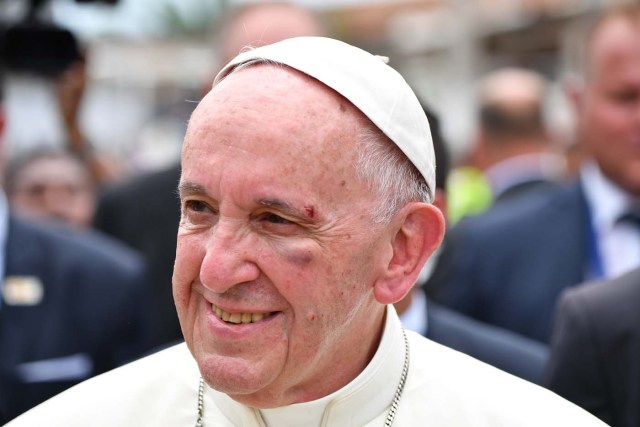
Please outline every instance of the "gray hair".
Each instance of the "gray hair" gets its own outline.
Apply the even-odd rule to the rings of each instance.
[[[357,141],[357,157],[354,164],[357,176],[367,184],[377,200],[371,216],[374,223],[381,224],[388,223],[396,212],[406,204],[413,201],[431,203],[433,195],[424,178],[398,146],[370,121],[367,126],[360,129]]]

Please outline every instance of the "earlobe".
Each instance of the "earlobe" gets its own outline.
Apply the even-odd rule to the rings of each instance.
[[[564,83],[563,89],[566,97],[569,101],[574,112],[578,112],[582,103],[583,93],[583,84],[575,77],[568,80]]]
[[[440,244],[444,235],[445,225],[444,217],[439,209],[432,205],[421,203],[410,203],[398,213],[399,222],[396,233],[392,237],[391,245],[393,253],[383,275],[379,277],[374,286],[374,295],[377,301],[383,304],[391,304],[400,300],[410,291],[427,259],[437,248]]]

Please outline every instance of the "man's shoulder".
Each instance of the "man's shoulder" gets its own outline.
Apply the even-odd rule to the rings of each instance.
[[[640,269],[635,269],[628,273],[608,281],[591,283],[567,289],[562,295],[558,307],[558,316],[574,316],[589,325],[600,336],[627,336],[640,332],[640,313],[637,309],[637,302],[640,298]]]
[[[566,299],[579,300],[596,309],[603,308],[607,309],[612,306],[625,305],[626,300],[630,303],[637,301],[640,296],[640,267],[615,278],[606,281],[589,283],[582,286],[574,287],[567,289],[563,296]]]
[[[549,391],[456,351],[409,332],[411,351],[411,362],[409,379],[405,391],[405,405],[416,406],[425,412],[434,425],[456,425],[468,423],[479,426],[506,426],[510,425],[531,426],[545,425],[552,426],[578,425],[585,426],[599,426],[603,424],[583,410]],[[434,408],[427,411],[423,408]]]
[[[14,427],[44,425],[55,427],[98,426],[187,425],[195,421],[194,409],[196,404],[199,374],[196,364],[184,343],[158,352],[88,380],[52,398],[17,418],[7,426]]]
[[[34,223],[10,216],[9,227],[7,241],[9,258],[17,262],[35,260],[47,261],[50,265],[65,266],[69,264],[79,267],[83,265],[87,268],[102,265],[105,269],[138,273],[144,266],[143,259],[140,254],[114,239],[102,233],[92,230],[77,230],[58,225],[46,225]]]
[[[172,241],[170,230],[176,228],[180,217],[179,202],[177,188],[180,177],[180,164],[172,168],[139,176],[128,181],[105,189],[100,196],[94,217],[94,226],[107,233],[116,236],[134,247],[140,247],[139,239],[157,241]],[[175,239],[171,245],[175,247]]]
[[[577,282],[582,277],[583,259],[583,242],[586,232],[587,213],[583,194],[578,184],[567,187],[559,187],[543,195],[514,203],[505,203],[477,216],[466,218],[452,228],[445,237],[442,259],[443,264],[438,266],[434,275],[432,289],[437,289],[448,284],[453,273],[465,271],[472,268],[480,268],[482,273],[477,280],[504,283],[505,276],[526,279],[538,277],[537,272],[530,276],[528,269],[533,268],[532,257],[540,265],[559,259],[565,260],[561,273],[570,275],[573,281],[574,275],[578,274]],[[550,272],[545,269],[538,269],[539,273],[544,275]],[[506,276],[505,271],[518,272]],[[437,298],[438,290],[430,293]],[[458,280],[467,280],[470,278],[461,276]],[[558,276],[558,280],[563,282],[567,280]],[[486,274],[490,275],[492,279],[487,279]],[[570,281],[566,284],[576,283]]]
[[[429,300],[428,307],[428,338],[448,347],[462,352],[475,358],[532,382],[541,383],[544,366],[548,356],[548,347],[540,342],[523,336],[509,330],[479,321],[433,302]]]
[[[497,204],[481,214],[463,219],[456,227],[465,233],[474,232],[495,236],[495,233],[502,233],[511,234],[519,231],[532,233],[539,228],[553,226],[554,222],[548,223],[551,219],[566,218],[573,218],[584,209],[583,194],[578,183],[564,186],[557,186],[548,191],[527,197],[523,197]]]
[[[107,187],[103,192],[100,199],[101,203],[116,203],[134,200],[141,198],[145,199],[151,197],[167,197],[166,192],[169,197],[173,196],[177,197],[176,192],[180,176],[180,165],[178,164],[169,168],[157,171],[148,172],[134,177],[126,181]]]

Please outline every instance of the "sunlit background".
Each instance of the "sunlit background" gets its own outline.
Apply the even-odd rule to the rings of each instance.
[[[565,131],[570,120],[559,89],[567,64],[564,52],[581,20],[593,12],[626,1],[620,0],[297,0],[321,15],[331,35],[390,58],[390,64],[400,71],[420,95],[442,118],[444,131],[455,156],[463,152],[473,128],[473,82],[480,74],[502,65],[520,65],[540,71],[555,82],[555,95],[550,102],[549,117],[563,143],[571,144],[571,135]],[[203,87],[218,66],[215,49],[217,32],[226,10],[247,1],[185,0],[121,0],[115,4],[78,2],[73,0],[52,0],[42,9],[42,17],[71,30],[86,49],[89,80],[80,115],[80,127],[95,149],[122,162],[128,174],[165,167],[177,159],[187,119],[203,93]],[[6,75],[5,106],[9,120],[5,142],[11,155],[37,145],[62,145],[65,139],[49,79],[18,73]],[[6,26],[21,20],[27,7],[26,0],[0,0],[0,22]]]

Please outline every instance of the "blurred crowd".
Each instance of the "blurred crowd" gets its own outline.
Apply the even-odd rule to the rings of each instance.
[[[633,3],[606,10],[584,29],[576,73],[562,83],[575,118],[572,144],[557,140],[546,118],[551,81],[540,73],[514,64],[489,71],[475,82],[477,126],[464,154],[454,159],[441,127],[438,106],[428,99],[421,99],[431,127],[437,162],[437,191],[434,203],[444,212],[449,225],[443,246],[427,263],[414,290],[395,306],[405,326],[435,341],[552,390],[615,426],[640,426],[640,5]],[[0,306],[0,424],[79,382],[183,339],[174,306],[171,285],[180,210],[176,189],[180,174],[179,163],[162,170],[132,176],[94,149],[80,128],[78,117],[88,79],[84,55],[81,51],[53,78],[67,144],[60,148],[40,147],[3,160],[0,200],[0,272],[3,278]],[[310,12],[292,4],[276,2],[234,8],[222,22],[218,44],[218,69],[246,46],[258,46],[291,37],[328,34],[331,30]],[[0,110],[0,142],[5,118]],[[203,95],[212,82],[202,81]]]

